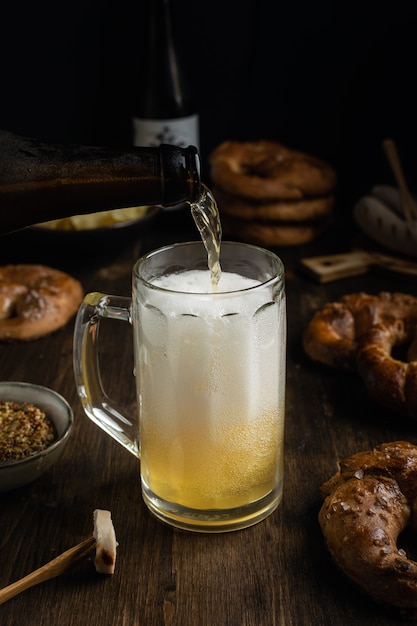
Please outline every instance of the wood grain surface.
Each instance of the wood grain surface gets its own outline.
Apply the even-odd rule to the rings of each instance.
[[[337,220],[320,239],[307,246],[276,250],[285,263],[288,310],[288,342],[284,497],[281,506],[266,520],[246,530],[216,535],[195,534],[175,530],[154,519],[143,503],[139,489],[139,462],[86,418],[77,397],[72,368],[72,322],[54,334],[29,343],[0,345],[0,379],[27,381],[51,387],[68,399],[76,415],[72,437],[57,464],[31,485],[0,495],[0,588],[10,584],[92,534],[94,508],[110,509],[119,544],[115,574],[111,576],[98,575],[90,558],[76,565],[70,572],[33,588],[0,606],[0,625],[122,626],[385,626],[403,623],[396,613],[374,603],[336,569],[325,548],[317,518],[321,502],[319,486],[336,471],[339,458],[384,442],[405,439],[417,444],[416,428],[377,406],[367,395],[359,379],[312,363],[302,351],[301,331],[317,308],[347,292],[388,290],[405,291],[417,295],[416,278],[377,270],[326,284],[319,284],[300,271],[299,259],[320,254],[333,254],[350,250],[351,230]],[[1,263],[20,261],[43,262],[70,272],[82,281],[85,291],[97,290],[124,295],[130,294],[130,268],[140,252],[170,242],[198,238],[189,213],[163,215],[141,239],[102,254],[77,256],[77,250],[61,251],[40,249],[34,252],[21,250],[12,235],[0,250]],[[104,381],[111,394],[134,406],[131,339],[128,325],[114,324],[103,344]]]

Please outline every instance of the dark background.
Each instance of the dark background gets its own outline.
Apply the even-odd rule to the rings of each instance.
[[[393,178],[381,147],[382,140],[389,135],[396,140],[411,187],[417,191],[416,160],[417,2],[341,2],[327,0],[320,2],[283,2],[276,0],[209,0],[175,0],[173,4],[176,35],[184,64],[193,88],[200,115],[203,179],[209,180],[207,154],[220,142],[227,139],[247,140],[269,138],[322,157],[334,165],[340,177],[339,192],[348,203],[377,183],[393,183]],[[0,47],[1,59],[0,128],[52,141],[92,144],[130,144],[130,122],[141,64],[140,45],[143,25],[141,1],[75,0],[71,4],[17,2],[2,11]]]

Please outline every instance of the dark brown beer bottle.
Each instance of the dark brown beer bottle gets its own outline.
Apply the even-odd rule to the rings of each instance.
[[[35,139],[21,137],[9,132],[0,131],[0,233],[10,232],[38,223],[64,217],[133,206],[160,205],[168,207],[183,202],[193,202],[199,199],[201,194],[200,161],[197,148],[193,146],[181,147],[165,144],[155,147],[129,147],[125,149],[116,148],[44,143]]]
[[[141,63],[138,83],[139,88],[135,103],[132,121],[134,146],[156,146],[163,142],[183,147],[190,145],[199,146],[199,117],[193,99],[193,93],[177,48],[172,12],[175,8],[175,2],[171,5],[170,0],[146,0],[145,6],[143,41],[140,59]]]

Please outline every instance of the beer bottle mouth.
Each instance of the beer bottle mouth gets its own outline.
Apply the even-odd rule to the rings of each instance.
[[[200,198],[202,193],[201,174],[201,165],[199,152],[196,146],[190,146],[186,149],[189,155],[189,162],[190,160],[189,169],[191,174],[190,179],[190,196],[189,200],[192,202],[197,202]]]
[[[163,186],[162,192],[163,206],[172,206],[180,202],[196,202],[200,199],[202,191],[201,184],[201,167],[199,151],[195,146],[189,146],[186,148],[182,148],[168,144],[160,144],[161,166],[161,182]]]

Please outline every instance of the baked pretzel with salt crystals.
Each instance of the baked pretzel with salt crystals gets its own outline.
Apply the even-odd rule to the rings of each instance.
[[[230,233],[242,240],[263,246],[285,246],[300,245],[308,243],[321,234],[327,225],[327,222],[318,221],[316,222],[303,222],[295,223],[260,221],[262,220],[250,221],[232,216],[222,210],[222,228],[225,233]]]
[[[301,222],[314,222],[328,218],[332,213],[334,205],[334,198],[333,193],[325,196],[311,198],[299,200],[271,200],[259,201],[226,192],[219,187],[214,187],[212,191],[215,198],[222,210],[222,213],[246,221],[251,221],[255,219],[265,223],[276,222],[278,226],[293,222],[296,227]]]
[[[378,324],[372,327],[359,338],[356,356],[356,362],[357,370],[369,394],[382,406],[413,420],[417,420],[417,318],[406,318]],[[392,353],[399,347],[404,347],[404,360],[393,358]]]
[[[50,333],[65,325],[76,312],[83,298],[83,289],[80,282],[65,272],[42,265],[19,264],[0,267],[0,341],[27,341],[35,339]]]
[[[333,191],[336,185],[336,174],[332,167],[322,160],[318,158],[297,150],[291,149],[279,143],[270,140],[242,141],[226,141],[217,146],[211,153],[209,158],[211,177],[214,185],[229,193],[257,200],[299,200],[306,198],[327,195]]]
[[[382,292],[376,296],[362,293],[344,295],[339,301],[326,304],[322,309],[316,312],[304,330],[302,341],[305,352],[314,360],[335,368],[358,372],[370,395],[382,406],[410,419],[417,419],[417,298],[409,294]],[[401,357],[392,355],[397,353],[402,351]]]
[[[336,565],[356,584],[378,602],[399,609],[410,617],[417,617],[417,562],[408,557],[406,551],[398,545],[399,535],[407,528],[417,533],[417,446],[405,441],[380,444],[373,450],[360,452],[344,459],[339,464],[339,471],[320,487],[324,501],[318,515],[319,522],[328,549]]]
[[[382,292],[377,295],[372,295],[362,292],[343,295],[338,301],[328,303],[314,314],[304,330],[302,341],[305,352],[314,360],[339,369],[356,370],[356,355],[359,337],[377,324],[399,320],[412,320],[417,319],[417,297],[401,293]]]

